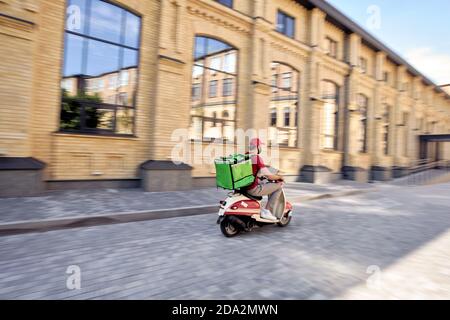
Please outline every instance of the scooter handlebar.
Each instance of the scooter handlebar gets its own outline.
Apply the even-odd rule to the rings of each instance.
[[[264,176],[259,179],[263,180],[267,180],[268,182],[275,183],[285,182],[284,179],[272,180],[270,180],[266,177]]]

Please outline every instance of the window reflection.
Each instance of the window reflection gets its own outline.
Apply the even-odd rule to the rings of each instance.
[[[218,40],[210,38],[197,36],[195,39],[194,62],[192,73],[192,100],[190,138],[194,140],[209,140],[218,139],[234,141],[236,103],[237,59],[237,50],[229,45]]]
[[[119,65],[119,58],[120,46],[113,45],[98,41],[90,40],[88,43],[88,55],[85,60],[86,66],[85,75],[93,77],[108,73],[117,72]]]
[[[90,23],[89,28],[90,32],[90,36],[104,40],[116,43],[120,43],[122,33],[123,23],[123,16],[125,13],[125,11],[118,7],[109,3],[102,1],[92,1],[91,7],[90,18]]]
[[[294,38],[295,34],[295,18],[294,18],[287,14],[279,10],[277,16],[277,31],[278,31],[282,33],[291,38]]]
[[[61,130],[68,131],[78,131],[94,133],[134,134],[135,101],[138,75],[138,66],[140,31],[141,22],[139,17],[117,6],[101,0],[69,0],[67,9],[64,66],[61,87],[63,92],[62,97]],[[79,17],[77,22],[73,15],[78,13]]]
[[[272,63],[272,94],[270,106],[270,118],[269,141],[272,145],[276,144],[289,147],[297,147],[298,128],[298,124],[297,120],[299,103],[299,72],[287,65],[279,63]]]

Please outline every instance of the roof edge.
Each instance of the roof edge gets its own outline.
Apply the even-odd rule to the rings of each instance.
[[[447,99],[450,99],[450,95],[442,89],[443,88],[435,83],[422,73],[419,71],[403,58],[354,21],[334,6],[324,0],[297,0],[295,1],[309,8],[313,8],[315,7],[325,12],[330,18],[343,27],[345,32],[350,32],[355,33],[361,36],[362,40],[366,42],[376,50],[386,52],[388,58],[398,65],[402,65],[406,66],[408,71],[415,76],[421,77],[424,83],[434,87],[435,92],[443,93]]]

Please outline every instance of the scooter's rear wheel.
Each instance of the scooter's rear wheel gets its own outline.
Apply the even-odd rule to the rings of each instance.
[[[288,213],[287,213],[281,218],[279,224],[278,222],[278,226],[283,227],[284,227],[288,226],[291,221],[292,217],[290,212]]]
[[[231,223],[230,219],[226,218],[224,219],[223,219],[220,225],[221,230],[224,236],[230,238],[235,236],[239,234],[240,233],[240,229],[236,226]]]

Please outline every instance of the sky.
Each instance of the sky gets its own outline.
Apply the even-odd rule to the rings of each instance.
[[[406,60],[420,72],[439,85],[450,84],[450,0],[328,0],[327,1],[360,25]]]

